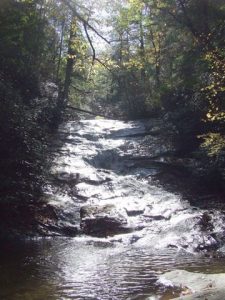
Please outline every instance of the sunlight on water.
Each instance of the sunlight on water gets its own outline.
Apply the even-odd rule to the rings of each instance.
[[[86,237],[81,238],[67,239],[51,239],[35,241],[29,241],[22,243],[10,245],[15,248],[8,251],[7,257],[1,257],[1,273],[0,278],[1,286],[0,295],[1,299],[70,299],[147,299],[147,295],[156,295],[160,293],[155,284],[159,275],[168,270],[175,268],[184,268],[192,270],[220,269],[224,271],[221,265],[224,261],[216,261],[212,264],[211,258],[199,258],[195,256],[178,254],[173,250],[155,253],[148,249],[125,247],[120,244],[112,246],[102,239],[93,239]]]
[[[117,234],[106,237],[93,237],[82,234],[74,238],[49,238],[9,242],[0,245],[0,300],[63,300],[68,299],[133,300],[159,299],[164,293],[163,287],[156,284],[159,275],[176,268],[207,272],[225,272],[224,258],[217,259],[198,254],[193,254],[200,242],[205,243],[209,237],[200,231],[199,222],[202,211],[198,209],[193,209],[188,202],[183,200],[181,195],[168,192],[163,187],[151,184],[150,177],[155,175],[159,170],[147,161],[141,164],[133,161],[133,157],[156,155],[158,148],[154,150],[155,137],[144,139],[145,123],[140,121],[134,122],[126,122],[98,119],[63,124],[59,130],[53,150],[55,157],[51,172],[51,177],[46,194],[49,203],[61,208],[63,213],[68,213],[70,218],[65,221],[80,227],[80,208],[84,205],[94,205],[99,208],[108,205],[113,205],[117,213],[127,220],[127,225],[131,230],[126,234]],[[211,216],[215,222],[217,232],[225,231],[223,219],[218,211]],[[164,152],[165,145],[161,148]]]

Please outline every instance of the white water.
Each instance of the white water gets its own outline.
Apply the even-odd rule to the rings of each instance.
[[[224,217],[221,212],[215,210],[210,213],[214,227],[213,232],[203,231],[199,223],[205,211],[193,207],[178,193],[172,193],[165,190],[162,186],[151,183],[151,177],[163,170],[150,163],[136,163],[134,158],[148,156],[153,157],[173,148],[170,140],[163,142],[157,137],[143,135],[146,131],[146,127],[157,128],[158,121],[153,121],[150,125],[140,121],[127,123],[119,121],[107,120],[86,120],[88,121],[72,122],[62,125],[53,147],[54,162],[51,170],[52,176],[46,196],[50,203],[62,209],[63,215],[62,222],[66,222],[71,226],[80,226],[80,208],[84,205],[97,205],[114,204],[117,209],[127,220],[129,227],[134,229],[130,233],[113,235],[103,238],[93,237],[82,234],[73,238],[54,238],[25,241],[9,246],[10,250],[0,261],[0,299],[10,300],[29,299],[94,299],[106,300],[147,299],[150,295],[156,299],[160,299],[164,293],[162,287],[156,285],[157,277],[168,269],[179,268],[192,269],[202,271],[223,270],[220,266],[223,259],[215,259],[196,254],[196,249],[207,247],[217,242],[215,237],[224,231]],[[162,299],[171,299],[170,296]]]

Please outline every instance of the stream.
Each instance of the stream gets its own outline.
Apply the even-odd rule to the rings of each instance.
[[[54,236],[34,238],[13,241],[1,246],[0,259],[0,300],[61,300],[70,299],[123,300],[172,299],[180,294],[174,289],[169,289],[158,281],[159,276],[167,271],[178,269],[207,273],[225,273],[224,245],[225,241],[225,211],[217,208],[205,209],[191,205],[189,201],[178,192],[171,192],[153,178],[169,169],[167,155],[175,150],[171,136],[165,133],[163,140],[158,133],[163,122],[159,120],[126,122],[113,120],[96,119],[70,122],[61,125],[52,143],[52,154],[53,160],[49,181],[45,190],[45,200],[59,211],[57,226],[64,228],[67,236],[63,236],[55,231]],[[177,175],[178,183],[182,172],[182,168]],[[54,232],[54,226],[50,229]]]

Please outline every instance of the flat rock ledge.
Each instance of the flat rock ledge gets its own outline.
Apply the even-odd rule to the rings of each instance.
[[[167,287],[171,287],[175,289],[180,288],[181,290],[180,296],[175,298],[170,299],[182,299],[189,300],[193,299],[214,300],[220,300],[225,299],[225,273],[216,274],[212,274],[194,273],[182,270],[176,270],[163,274],[158,281],[158,283]]]

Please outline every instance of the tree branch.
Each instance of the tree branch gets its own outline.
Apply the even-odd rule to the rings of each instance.
[[[107,43],[110,44],[110,41],[109,41],[96,30],[87,20],[77,12],[76,8],[72,5],[70,0],[65,0],[62,2],[66,2],[65,3],[73,13],[75,17],[76,16],[84,25],[85,23],[88,28],[89,28],[97,35]]]
[[[86,35],[91,48],[92,48],[93,57],[92,60],[92,65],[93,65],[96,58],[96,52],[94,47],[92,41],[88,32],[86,23],[83,23],[84,28],[85,32]]]
[[[87,110],[85,110],[78,108],[68,105],[67,104],[66,108],[70,109],[83,113],[92,114],[90,115],[98,116],[110,119],[111,117],[106,115],[100,114],[102,113],[97,113]]]

